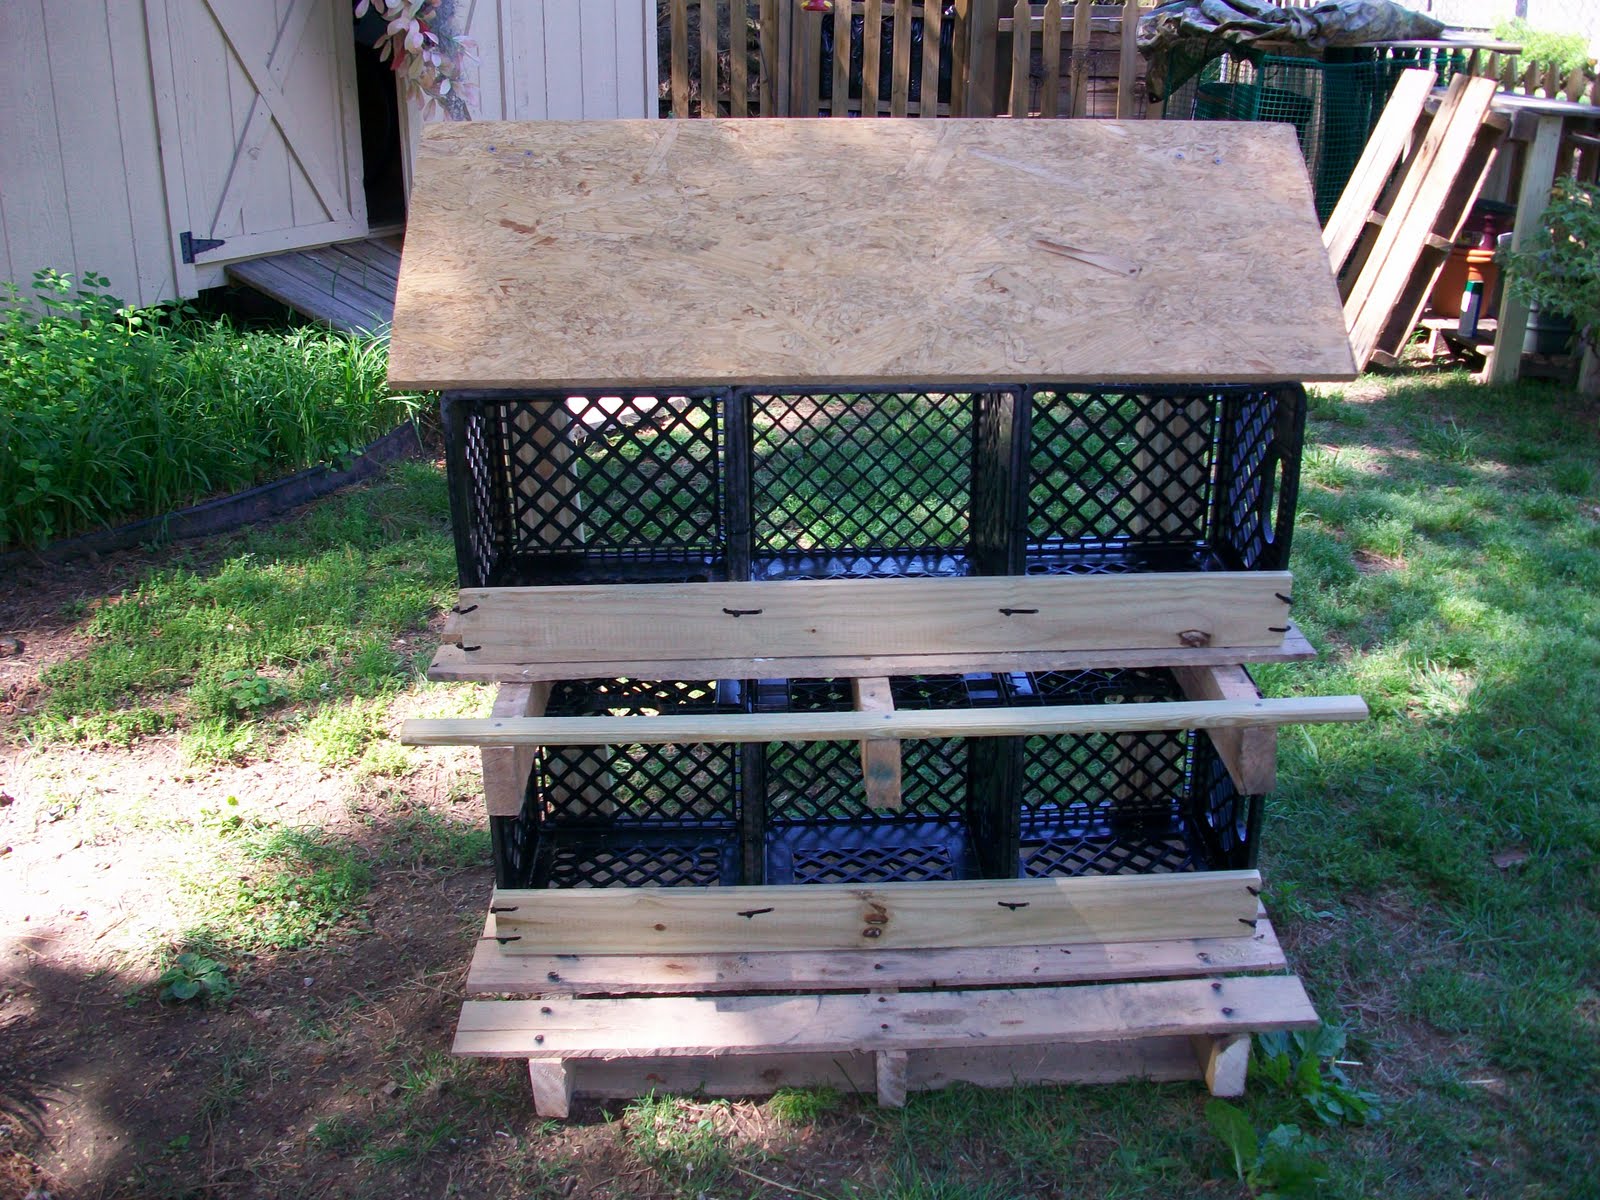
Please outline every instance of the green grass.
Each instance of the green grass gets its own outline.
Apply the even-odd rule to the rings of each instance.
[[[35,305],[0,291],[0,547],[41,544],[76,532],[150,516],[351,454],[413,414],[417,398],[391,395],[385,385],[386,346],[382,340],[305,327],[288,331],[245,331],[224,320],[203,320],[185,306],[133,310],[103,295],[104,279],[86,275],[81,285],[52,271],[37,276]]]

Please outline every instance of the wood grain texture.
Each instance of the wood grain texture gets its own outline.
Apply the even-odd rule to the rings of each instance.
[[[1313,1028],[1320,1023],[1298,977],[1257,976],[1215,981],[1187,980],[977,991],[726,997],[656,997],[625,999],[550,999],[542,1001],[469,1001],[464,1003],[453,1049],[455,1054],[491,1057],[558,1056],[563,1059],[736,1054],[778,1049],[788,1053],[916,1050],[940,1047],[1063,1044],[1171,1036],[1229,1036],[1238,1032]]]
[[[893,739],[874,738],[862,741],[859,748],[864,790],[868,806],[877,809],[898,809],[902,807],[902,759],[901,742]],[[854,705],[857,711],[882,713],[895,711],[890,680],[886,677],[862,677],[852,681]]]
[[[1266,794],[1276,788],[1277,734],[1274,728],[1240,728],[1209,730],[1208,734],[1237,788],[1246,795]],[[1176,667],[1174,673],[1185,695],[1195,701],[1246,700],[1260,696],[1260,692],[1246,670],[1240,664],[1224,667]]]
[[[1323,237],[1332,268],[1337,273],[1344,265],[1412,136],[1435,81],[1434,72],[1422,70],[1407,70],[1402,73],[1368,142],[1323,231]]]
[[[1238,936],[1257,920],[1258,872],[1246,870],[1167,875],[835,885],[609,889],[496,890],[492,906],[503,951],[509,954],[668,953],[755,952],[765,950],[875,950],[1023,946],[1050,943],[1107,943]]]
[[[1100,382],[1341,380],[1354,374],[1301,155],[1292,129],[1263,124],[1153,122],[790,121],[445,123],[424,130],[396,310],[389,380],[398,387],[611,386],[638,382],[889,385],[938,379],[953,385],[1013,381]],[[1136,262],[1132,277],[1035,250],[1039,237]],[[916,212],[918,221],[884,221],[884,212]]]
[[[481,763],[486,812],[489,817],[516,817],[521,812],[525,793],[537,753],[536,748],[525,746],[484,746],[481,750]],[[551,685],[542,683],[503,683],[497,690],[491,713],[496,717],[525,717],[542,715],[548,700]]]
[[[580,662],[508,662],[461,650],[457,645],[441,645],[429,666],[429,678],[437,681],[526,682],[627,676],[664,679],[769,677],[776,672],[802,678],[850,678],[879,675],[960,674],[971,672],[1068,670],[1142,667],[1227,665],[1239,662],[1311,661],[1318,653],[1292,621],[1281,646],[1254,648],[1218,646],[1179,649],[1119,648],[1040,651],[849,656],[801,656],[779,659],[764,655],[742,657],[660,658],[645,662],[599,659]]]
[[[499,926],[491,913],[473,955],[464,990],[468,997],[718,992],[803,989],[808,991],[1007,986],[1278,971],[1287,964],[1271,922],[1262,914],[1253,929],[1241,925],[1239,937],[961,949],[781,951],[673,955],[653,954],[508,954],[495,939]]]
[[[996,737],[1138,732],[1186,729],[1227,729],[1291,724],[1361,722],[1370,714],[1359,696],[1321,696],[1243,701],[1129,703],[890,712],[803,712],[785,713],[454,719],[410,719],[403,723],[400,739],[406,745],[479,746],[567,746],[648,745],[881,739],[916,740],[947,737]]]
[[[1187,646],[1276,647],[1283,643],[1292,577],[1286,571],[1132,575],[857,579],[461,589],[458,608],[469,611],[446,621],[445,637],[497,661],[648,661],[665,658],[836,656],[1131,648],[1180,649]]]

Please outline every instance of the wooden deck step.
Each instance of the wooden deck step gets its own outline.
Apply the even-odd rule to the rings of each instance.
[[[295,251],[229,264],[225,270],[231,281],[250,287],[320,323],[350,332],[382,332],[392,323],[400,259],[399,238],[385,237]]]

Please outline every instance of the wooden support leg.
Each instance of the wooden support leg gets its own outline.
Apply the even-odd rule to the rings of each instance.
[[[1522,249],[1537,233],[1552,190],[1564,119],[1558,115],[1538,116],[1532,147],[1523,159],[1523,171],[1511,243],[1512,250]],[[1522,346],[1528,319],[1528,304],[1514,298],[1508,290],[1502,298],[1495,340],[1486,360],[1482,378],[1491,383],[1516,382],[1520,373]]]
[[[908,1055],[906,1051],[876,1051],[877,1101],[880,1107],[893,1108],[904,1107],[906,1100]]]
[[[528,1063],[537,1116],[551,1118],[565,1118],[569,1116],[573,1087],[573,1071],[569,1062],[559,1059],[529,1059]]]
[[[870,807],[882,809],[899,809],[902,805],[902,759],[901,742],[893,739],[873,739],[860,742],[862,770],[867,801]],[[853,681],[855,708],[863,712],[894,712],[894,704],[889,680],[884,677],[858,678]]]
[[[481,751],[484,795],[488,816],[515,817],[520,813],[526,788],[537,750],[530,746],[484,746]],[[508,683],[499,685],[492,709],[493,717],[536,717],[544,714],[550,691],[550,683]]]
[[[1274,790],[1277,758],[1277,730],[1269,727],[1211,729],[1207,733],[1239,791],[1247,795],[1265,794]],[[1188,699],[1195,700],[1255,700],[1261,695],[1243,665],[1221,667],[1176,667],[1173,672]]]
[[[1219,1037],[1196,1037],[1192,1040],[1208,1089],[1212,1095],[1220,1097],[1238,1097],[1244,1094],[1251,1043],[1251,1034],[1236,1034]]]

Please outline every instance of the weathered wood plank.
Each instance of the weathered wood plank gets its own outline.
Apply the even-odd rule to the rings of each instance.
[[[719,34],[717,10],[717,0],[700,0],[699,14],[700,32],[700,117],[717,117],[720,113],[718,100],[719,88]]]
[[[1024,379],[1087,383],[1346,379],[1355,373],[1295,131],[1273,124],[1213,123],[1204,131],[1208,154],[1192,154],[1196,127],[1184,122],[792,121],[446,122],[423,130],[390,359],[390,383],[405,388],[617,386],[634,383],[880,386],[938,379],[952,386]],[[1137,265],[1119,273],[1068,257],[1038,255],[1040,238],[1080,245],[1086,249]],[[1196,324],[1193,303],[1173,303],[1199,280],[1232,300]],[[883,222],[887,210],[921,213],[916,222]],[[1118,204],[1104,205],[1105,179],[1118,180]],[[1204,227],[1205,239],[1175,237],[1172,231]],[[887,313],[878,299],[889,287],[898,299]]]
[[[1116,115],[1119,120],[1134,119],[1136,112],[1135,86],[1140,58],[1137,47],[1137,28],[1140,15],[1139,0],[1125,0],[1122,9],[1120,24],[1119,76],[1118,81]]]
[[[688,64],[688,12],[689,0],[670,0],[670,86],[673,117],[687,119],[690,115]]]
[[[866,117],[878,117],[881,65],[882,12],[883,0],[866,0],[863,23],[863,59],[861,116]]]
[[[943,4],[934,0],[926,0],[922,10],[924,22],[923,26],[922,69],[919,97],[919,117],[932,118],[939,116],[939,87],[943,21]]]
[[[1237,788],[1246,795],[1261,795],[1272,791],[1276,785],[1277,735],[1275,728],[1258,728],[1211,729],[1208,734]],[[1259,690],[1242,665],[1224,667],[1178,667],[1173,670],[1185,695],[1195,701],[1243,701],[1260,696]]]
[[[1288,572],[1199,572],[1186,574],[873,579],[461,589],[459,609],[446,623],[444,636],[498,661],[647,661],[674,658],[835,656],[1221,646],[1274,648],[1283,644],[1292,578]]]
[[[1090,37],[1090,5],[1084,0],[1075,0],[1074,7],[1071,61],[1070,116],[1083,117],[1088,115],[1088,96]]]
[[[1061,82],[1062,0],[1046,0],[1042,20],[1042,72],[1040,116],[1053,119],[1059,114]]]
[[[1030,11],[1029,0],[1015,0],[1012,45],[1009,115],[1014,118],[1025,118],[1030,115],[1031,65],[1031,23],[1028,19]],[[1020,16],[1020,27],[1016,22]]]
[[[1257,871],[1229,871],[1186,874],[981,881],[707,888],[496,890],[492,906],[503,951],[510,954],[663,953],[717,953],[726,951],[957,948],[1115,942],[1239,936],[1254,930],[1260,884]]]
[[[1413,135],[1435,81],[1433,71],[1408,70],[1402,73],[1368,142],[1323,231],[1323,238],[1333,270],[1337,274],[1352,251],[1389,178]]]
[[[805,990],[809,991],[980,987],[1115,981],[1125,979],[1202,976],[1283,970],[1287,962],[1270,921],[1260,914],[1253,931],[1241,925],[1242,936],[1193,939],[961,949],[778,951],[672,955],[654,954],[508,954],[494,939],[500,927],[491,913],[474,952],[465,985],[465,995],[581,995]]]
[[[561,1120],[569,1116],[574,1087],[574,1073],[571,1064],[560,1059],[530,1058],[528,1064],[537,1116]]]
[[[629,676],[666,679],[767,677],[777,673],[803,678],[850,678],[879,675],[960,674],[972,672],[1070,670],[1100,668],[1227,665],[1239,662],[1308,661],[1318,653],[1292,621],[1281,646],[1265,648],[1208,647],[1187,649],[1114,648],[1083,650],[848,656],[799,656],[778,660],[768,656],[654,659],[647,662],[608,659],[577,662],[502,662],[449,645],[441,646],[430,663],[429,678],[440,681],[537,681]]]
[[[908,114],[912,41],[912,0],[895,0],[892,51],[891,116],[904,117]]]
[[[849,115],[849,78],[852,53],[852,5],[844,3],[836,3],[833,12],[833,45],[831,115],[836,117]]]
[[[780,997],[654,997],[639,999],[550,999],[542,1001],[468,1001],[463,1007],[453,1053],[489,1057],[558,1056],[562,1059],[681,1056],[759,1052],[779,1047],[788,1053],[920,1050],[941,1047],[1066,1044],[1171,1036],[1230,1036],[1238,1032],[1314,1028],[1320,1021],[1295,976],[1258,976],[1217,981],[1183,980],[1015,990]]]
[[[493,817],[515,817],[521,812],[525,791],[538,750],[530,746],[484,746],[481,750],[482,779],[487,815]],[[492,715],[496,717],[535,717],[543,713],[548,700],[550,684],[542,683],[501,683],[492,706]]]

